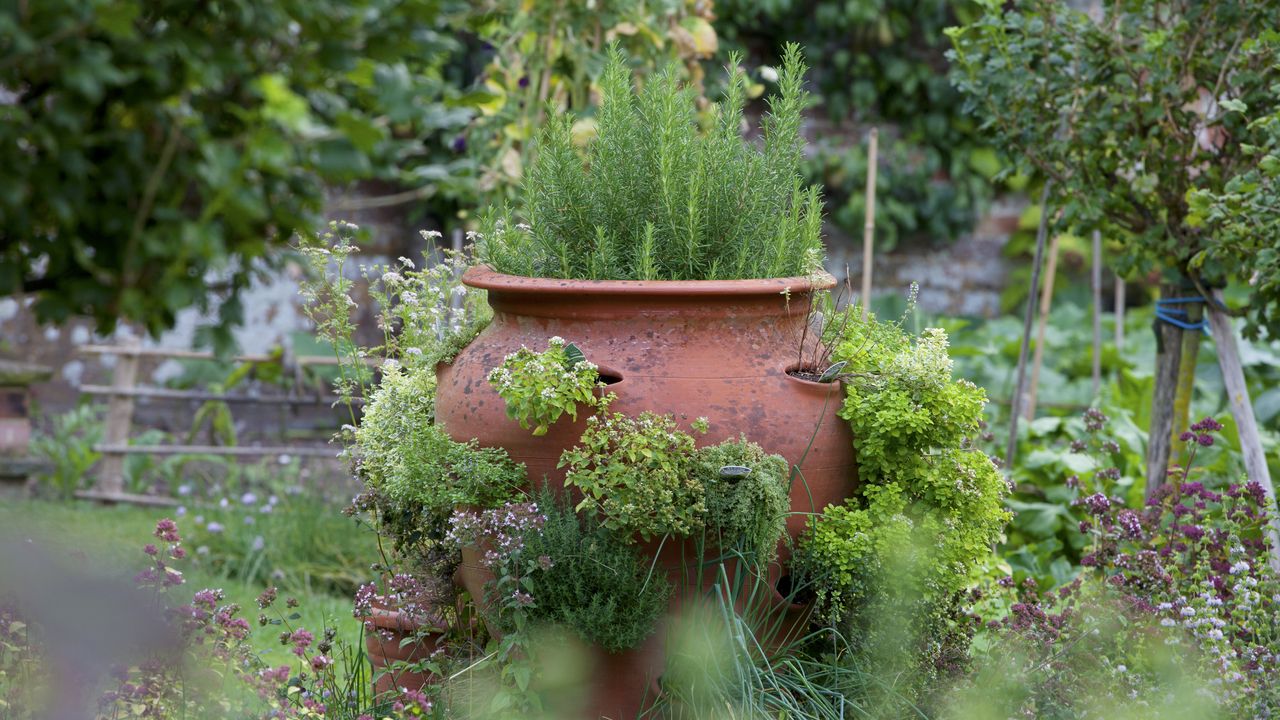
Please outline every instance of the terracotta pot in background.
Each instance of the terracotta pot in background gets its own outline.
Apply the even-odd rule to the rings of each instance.
[[[454,439],[505,448],[514,460],[525,464],[534,483],[545,477],[555,489],[562,486],[565,471],[555,468],[562,451],[575,445],[585,426],[585,417],[560,419],[544,436],[536,437],[506,416],[504,403],[487,381],[487,374],[520,346],[541,351],[553,335],[577,344],[618,397],[611,410],[628,414],[648,411],[673,414],[685,429],[699,416],[709,419],[709,432],[694,435],[702,446],[742,435],[799,466],[802,478],[793,483],[787,531],[793,540],[804,531],[808,514],[842,502],[857,486],[851,430],[836,414],[844,398],[841,385],[809,382],[787,374],[801,362],[801,342],[815,342],[814,333],[806,330],[811,294],[835,284],[831,277],[717,281],[590,281],[517,277],[476,266],[464,275],[466,285],[487,291],[495,320],[450,363],[439,366],[436,417]],[[662,648],[646,648],[597,665],[597,690],[591,712],[594,717],[633,718],[661,669]],[[672,611],[704,593],[716,577],[686,566],[691,541],[668,542],[659,554],[656,544],[647,549],[675,584]],[[773,588],[765,602],[786,617],[775,641],[804,629],[808,609],[790,605]],[[458,578],[476,596],[487,575],[464,557]],[[772,586],[786,574],[786,548],[766,579]]]
[[[412,663],[426,659],[439,648],[442,640],[448,629],[447,624],[437,616],[417,617],[376,603],[370,615],[364,618],[366,651],[374,672],[374,690],[376,695],[382,695],[398,688],[419,689],[440,679],[433,673],[391,669],[397,660]],[[415,642],[403,643],[408,638],[416,638]]]

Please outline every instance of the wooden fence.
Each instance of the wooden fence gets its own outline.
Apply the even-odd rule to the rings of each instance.
[[[84,345],[77,350],[80,354],[117,357],[111,385],[81,385],[78,390],[85,395],[108,399],[104,441],[93,448],[102,455],[94,487],[77,493],[77,497],[101,501],[156,505],[176,505],[174,498],[125,492],[125,458],[131,454],[168,455],[184,454],[241,457],[284,455],[307,457],[334,457],[338,452],[330,446],[263,445],[239,446],[184,444],[146,445],[128,443],[132,433],[135,398],[181,401],[212,401],[245,405],[331,405],[344,400],[331,394],[318,392],[313,394],[297,392],[272,394],[211,392],[203,390],[183,390],[147,386],[138,384],[138,372],[141,358],[183,359],[216,359],[210,352],[141,347],[137,341],[123,345]],[[255,363],[282,362],[297,380],[295,387],[303,387],[303,372],[307,366],[333,366],[339,364],[338,358],[325,356],[308,356],[238,355],[229,360]],[[362,403],[361,399],[352,397],[352,403]]]

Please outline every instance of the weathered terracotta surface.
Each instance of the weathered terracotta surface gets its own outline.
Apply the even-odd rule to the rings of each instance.
[[[741,435],[800,465],[802,478],[792,486],[788,534],[795,538],[803,531],[809,514],[843,501],[854,489],[857,474],[849,425],[835,415],[844,397],[840,384],[818,384],[791,377],[785,371],[796,366],[805,332],[810,293],[833,285],[831,277],[756,280],[663,282],[558,280],[509,276],[482,267],[469,270],[462,280],[471,287],[487,290],[495,320],[449,364],[438,367],[437,419],[456,440],[476,439],[484,446],[503,446],[517,462],[524,462],[534,483],[544,478],[559,488],[565,473],[555,467],[562,451],[576,443],[586,423],[563,418],[538,438],[506,416],[504,403],[486,380],[488,372],[521,346],[541,351],[553,335],[575,343],[612,383],[608,389],[619,396],[611,409],[631,415],[646,411],[673,414],[686,430],[698,416],[709,419],[709,432],[695,436],[703,446]],[[704,592],[713,580],[708,569],[688,568],[693,543],[668,540],[659,553],[656,541],[646,548],[679,589],[672,598],[673,611]],[[601,664],[600,686],[611,701],[594,706],[595,717],[634,717],[660,667],[627,671],[636,681],[622,681]],[[787,605],[775,591],[767,601],[785,616],[780,632],[787,635],[804,627],[807,609]],[[486,579],[483,569],[465,560],[459,579],[475,594]],[[647,649],[616,660],[621,663],[652,662],[662,654],[646,644]],[[772,586],[785,571],[785,554],[766,579]]]
[[[495,320],[451,362],[438,368],[437,418],[456,439],[477,438],[482,445],[505,447],[514,459],[525,463],[532,477],[562,481],[564,471],[554,468],[562,451],[576,442],[584,425],[563,417],[545,436],[535,437],[506,416],[504,403],[485,379],[489,371],[520,346],[545,350],[548,338],[557,335],[578,345],[603,374],[622,378],[608,388],[619,396],[612,409],[631,414],[648,411],[674,414],[684,428],[701,415],[709,419],[709,433],[697,436],[700,445],[713,444],[745,432],[749,439],[801,466],[805,483],[797,482],[792,492],[792,510],[816,513],[828,504],[840,502],[851,492],[856,474],[850,429],[836,414],[843,397],[839,384],[813,384],[785,374],[796,364],[813,283],[809,278],[720,281],[592,281],[528,278],[504,275],[479,266],[466,272],[464,283],[487,291]],[[793,536],[802,530],[806,518],[793,515],[787,527]],[[827,276],[819,279],[819,287],[829,287],[833,281]]]

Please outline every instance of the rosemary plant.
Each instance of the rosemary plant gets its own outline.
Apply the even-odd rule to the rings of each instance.
[[[743,111],[748,83],[736,57],[731,58],[726,95],[706,133],[700,128],[693,90],[680,85],[675,66],[655,74],[642,88],[635,88],[625,55],[614,47],[602,76],[596,134],[581,151],[574,146],[572,115],[553,116],[539,137],[537,152],[523,181],[523,222],[516,221],[510,208],[487,215],[478,245],[480,259],[498,271],[525,276],[590,279],[678,280],[742,279],[806,275],[820,267],[822,205],[818,188],[804,186],[800,169],[803,145],[799,131],[807,94],[802,89],[805,67],[797,45],[786,46],[778,90],[762,120],[760,143],[743,138]]]

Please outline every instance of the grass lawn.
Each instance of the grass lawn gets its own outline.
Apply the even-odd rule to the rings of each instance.
[[[60,550],[85,552],[97,567],[119,566],[125,580],[147,563],[141,547],[154,540],[151,534],[158,519],[174,516],[173,510],[124,506],[109,507],[80,502],[63,503],[46,501],[0,499],[0,529],[24,535]],[[279,626],[258,626],[255,599],[266,583],[249,582],[233,577],[235,569],[224,557],[220,568],[196,555],[191,542],[185,542],[190,558],[174,564],[185,574],[186,584],[177,590],[177,598],[188,598],[196,591],[207,587],[223,589],[229,601],[238,603],[244,608],[242,614],[253,626],[253,644],[267,661],[275,665],[297,660],[278,642]],[[350,598],[281,583],[280,598],[296,597],[302,605],[296,611],[302,616],[291,623],[311,629],[318,637],[324,626],[336,626],[341,637],[354,644],[360,637],[360,625],[352,618]],[[176,518],[185,541],[193,537],[194,529],[189,518]],[[0,592],[17,579],[0,577]]]

